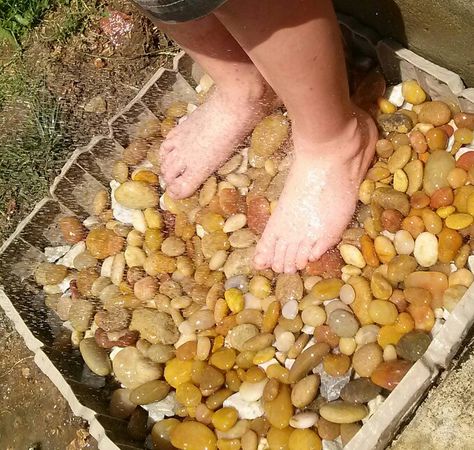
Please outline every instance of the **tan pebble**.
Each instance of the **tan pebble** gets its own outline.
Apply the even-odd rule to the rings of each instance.
[[[328,421],[335,423],[344,424],[357,422],[367,416],[368,410],[365,405],[359,405],[339,400],[324,404],[319,411],[321,416]]]
[[[248,176],[244,174],[232,173],[228,175],[227,174],[226,180],[234,186],[238,188],[242,188],[247,187],[250,185],[250,180]]]
[[[255,234],[251,230],[247,229],[239,229],[233,232],[229,237],[229,241],[230,245],[234,248],[247,248],[254,244],[257,239]]]
[[[247,221],[247,218],[245,214],[238,213],[233,215],[226,220],[223,227],[223,231],[227,233],[231,233],[238,230],[242,228],[246,225]]]
[[[362,254],[358,248],[352,245],[348,244],[342,244],[339,248],[342,257],[346,263],[354,266],[361,269],[365,267],[366,263],[364,259]]]
[[[237,153],[231,157],[227,162],[222,165],[218,171],[218,174],[222,176],[228,175],[238,169],[242,162],[243,158],[242,154],[241,153]]]

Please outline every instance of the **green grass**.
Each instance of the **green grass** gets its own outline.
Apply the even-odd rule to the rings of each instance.
[[[64,43],[71,36],[82,31],[86,24],[89,16],[91,12],[96,10],[95,1],[88,5],[85,0],[0,0],[0,40],[5,39],[10,41],[19,48],[21,48],[23,40],[34,27],[40,24],[46,13],[50,10],[61,6],[66,9],[58,23],[54,25],[55,30],[50,40]]]
[[[57,3],[57,0],[0,0],[0,38],[9,39],[19,46],[25,34],[40,22],[46,12]]]
[[[46,90],[43,83],[31,83],[27,86],[30,91],[30,101],[24,105],[27,111],[17,130],[13,133],[3,136],[0,142],[0,216],[0,234],[10,232],[9,220],[14,214],[9,212],[13,200],[15,213],[21,216],[45,195],[53,177],[62,166],[69,151],[69,145],[63,134],[63,127],[61,121],[61,108],[59,104],[50,92]]]

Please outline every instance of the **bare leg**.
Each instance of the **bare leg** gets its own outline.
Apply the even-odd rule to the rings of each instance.
[[[187,23],[171,24],[158,23],[159,27],[172,37],[206,70],[216,83],[216,87],[209,99],[171,132],[161,146],[163,176],[167,184],[167,191],[176,198],[183,198],[192,194],[209,175],[222,165],[263,116],[264,117],[276,96],[245,52],[219,21],[213,15]]]
[[[292,123],[295,157],[282,195],[257,247],[255,261],[257,268],[271,267],[278,272],[292,272],[304,268],[308,261],[317,259],[339,240],[355,209],[358,187],[373,157],[377,130],[369,116],[355,107],[350,101],[339,28],[330,0],[296,0],[289,5],[288,0],[231,0],[217,11],[216,15],[237,40],[287,107]]]

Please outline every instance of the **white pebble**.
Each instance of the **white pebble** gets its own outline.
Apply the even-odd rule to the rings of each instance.
[[[86,250],[86,246],[85,241],[81,241],[70,248],[70,249],[64,256],[57,261],[57,264],[61,264],[69,268],[73,268],[73,262],[76,257],[80,254],[85,252]]]
[[[198,237],[203,238],[207,233],[203,227],[199,224],[196,224],[196,233]]]
[[[355,300],[355,291],[353,287],[349,284],[345,284],[341,287],[339,295],[340,299],[344,304],[349,305]]]
[[[313,335],[314,333],[315,327],[308,325],[304,325],[302,329],[301,328],[301,332],[309,335]]]
[[[264,412],[261,401],[250,402],[243,399],[241,393],[237,392],[226,399],[223,404],[224,407],[231,407],[235,408],[238,412],[240,419],[246,419],[250,420],[263,416]]]
[[[408,231],[404,230],[400,230],[396,232],[394,239],[394,246],[398,254],[403,255],[409,255],[413,252],[415,244],[414,240],[412,236]]]
[[[291,300],[289,301],[283,305],[282,310],[282,314],[284,318],[291,320],[295,319],[298,313],[298,302],[295,300]]]
[[[291,370],[292,367],[295,361],[295,359],[289,358],[287,358],[284,363],[285,367],[289,370]]]
[[[404,102],[404,98],[402,92],[402,83],[400,83],[387,89],[386,96],[391,103],[398,107],[402,106]]]
[[[178,327],[178,329],[181,334],[188,335],[193,334],[195,330],[194,326],[188,321],[183,321]]]
[[[357,332],[355,336],[355,340],[358,345],[363,345],[369,343],[377,342],[377,338],[380,327],[371,323],[370,325],[365,325],[360,328]]]
[[[240,386],[239,391],[243,400],[250,402],[257,401],[262,397],[265,386],[269,379],[265,379],[259,382],[253,383],[244,381]]]
[[[110,277],[112,272],[112,267],[114,259],[114,256],[109,256],[103,261],[101,269],[101,276],[104,277]]]
[[[279,335],[275,342],[275,346],[279,351],[284,352],[288,352],[289,350],[295,342],[295,338],[294,334],[288,331],[286,331]]]
[[[395,346],[391,344],[390,344],[386,346],[383,351],[383,357],[384,361],[389,361],[396,360],[397,358],[397,354]]]
[[[317,414],[313,412],[303,412],[293,416],[290,420],[289,425],[297,429],[304,429],[312,427],[316,422],[318,418]]]
[[[71,245],[64,245],[66,246],[48,247],[44,248],[44,252],[48,262],[54,262],[56,261],[63,256],[71,249]]]
[[[141,210],[133,210],[132,217],[132,226],[133,226],[135,230],[139,231],[141,233],[145,233],[147,229],[147,226],[144,214]]]
[[[434,311],[435,318],[440,319],[444,317],[444,312],[443,308],[435,308]]]
[[[423,267],[429,267],[437,263],[438,257],[438,241],[435,235],[431,233],[427,232],[423,232],[418,235],[415,241],[414,252],[414,256],[419,265]]]
[[[88,229],[90,230],[97,225],[98,225],[101,223],[99,219],[95,216],[89,216],[83,221],[83,225]]]
[[[178,403],[176,400],[176,393],[172,390],[165,398],[157,402],[154,402],[143,406],[144,409],[148,411],[148,415],[150,420],[154,422],[163,420],[166,417],[170,417],[176,414],[175,410]]]

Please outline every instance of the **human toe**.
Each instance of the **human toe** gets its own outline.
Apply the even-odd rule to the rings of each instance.
[[[293,242],[288,245],[285,255],[284,264],[284,272],[290,274],[295,273],[297,269],[296,266],[296,259],[299,245],[298,242]]]
[[[175,178],[173,182],[168,185],[167,189],[171,196],[175,199],[181,199],[186,198],[190,196],[194,193],[197,188],[195,181],[189,176],[190,174],[185,171],[179,177]]]
[[[162,174],[165,181],[167,185],[173,184],[178,177],[185,171],[186,167],[184,163],[180,161],[167,159],[162,163],[161,168]]]
[[[311,256],[311,251],[314,243],[310,241],[304,240],[300,242],[297,253],[296,258],[296,266],[298,270],[303,270],[306,266],[309,260],[310,254]]]
[[[257,245],[254,258],[254,265],[257,270],[262,270],[271,266],[271,263],[273,258],[275,246],[275,236],[264,232],[264,233]]]
[[[278,273],[282,273],[284,268],[284,264],[286,251],[288,246],[287,241],[280,237],[276,242],[275,246],[275,250],[272,263],[272,268],[274,272]]]

